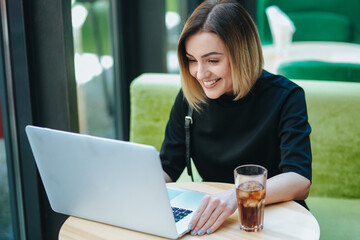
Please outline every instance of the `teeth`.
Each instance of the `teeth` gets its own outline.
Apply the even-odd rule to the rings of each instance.
[[[210,86],[216,82],[218,81],[216,80],[213,80],[209,81],[205,81],[203,82],[205,86]]]

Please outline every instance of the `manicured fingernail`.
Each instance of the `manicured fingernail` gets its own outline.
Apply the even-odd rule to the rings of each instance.
[[[200,230],[198,233],[198,235],[201,235],[203,232],[203,230]]]
[[[194,229],[192,232],[193,235],[196,235],[196,231]]]
[[[208,229],[207,232],[207,234],[210,234],[211,233],[211,229]]]
[[[189,231],[190,230],[194,227],[193,226],[191,223],[188,227]]]

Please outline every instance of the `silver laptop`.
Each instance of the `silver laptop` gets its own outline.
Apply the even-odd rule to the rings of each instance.
[[[105,223],[142,232],[174,239],[179,237],[187,232],[189,222],[205,193],[178,189],[167,189],[164,179],[158,152],[154,147],[140,144],[91,136],[32,126],[27,126],[26,131],[35,159],[36,163],[52,209],[56,212]],[[191,212],[176,223],[172,207],[191,210],[183,214]]]

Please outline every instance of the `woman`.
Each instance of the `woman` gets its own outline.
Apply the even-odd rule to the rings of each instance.
[[[306,200],[311,184],[311,153],[309,136],[311,129],[308,122],[304,91],[298,86],[284,77],[271,74],[263,70],[262,50],[256,27],[250,16],[236,1],[228,0],[206,1],[197,8],[187,21],[181,34],[178,45],[178,54],[182,83],[182,89],[175,100],[166,129],[165,137],[160,154],[166,182],[176,181],[185,167],[185,144],[184,119],[190,106],[194,108],[193,121],[191,128],[191,156],[203,180],[208,181],[234,183],[233,171],[237,166],[245,164],[258,164],[268,169],[266,204],[292,200]],[[215,195],[205,196],[189,225],[190,234],[199,235],[212,233],[238,208],[234,189]]]

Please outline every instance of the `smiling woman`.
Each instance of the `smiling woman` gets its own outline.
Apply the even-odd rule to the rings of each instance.
[[[268,176],[265,201],[268,204],[297,199],[302,205],[309,192],[311,177],[311,153],[309,136],[311,129],[308,120],[304,92],[302,88],[284,77],[272,74],[262,70],[263,60],[260,42],[256,27],[250,16],[236,0],[209,0],[202,3],[187,20],[178,43],[178,55],[182,87],[173,105],[165,132],[165,138],[161,148],[160,155],[166,181],[176,181],[186,166],[186,161],[184,121],[190,108],[195,108],[192,115],[190,155],[203,181],[234,183],[233,171],[238,166],[248,164],[260,165],[268,170]],[[237,208],[235,189],[204,197],[189,226],[192,235],[210,234],[216,231],[221,225]]]
[[[182,31],[178,44],[178,56],[180,69],[182,77],[183,92],[190,105],[196,109],[200,109],[200,105],[206,102],[206,93],[202,90],[201,83],[192,81],[194,76],[191,72],[189,64],[188,57],[191,53],[189,48],[197,42],[199,48],[192,51],[201,51],[205,54],[216,52],[222,53],[230,65],[230,71],[233,84],[231,92],[237,100],[245,96],[262,73],[263,59],[261,48],[261,44],[255,24],[246,10],[239,3],[228,1],[205,1],[209,4],[203,4],[188,19]],[[200,41],[192,41],[195,38]],[[212,80],[219,80],[217,78]]]

